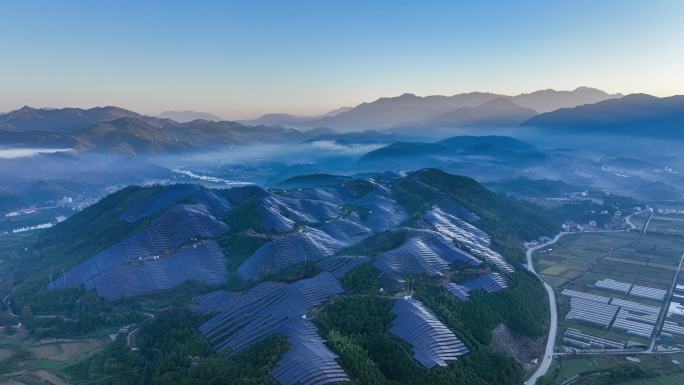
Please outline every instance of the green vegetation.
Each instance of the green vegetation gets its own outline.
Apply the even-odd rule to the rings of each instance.
[[[436,169],[425,169],[416,172],[398,181],[393,187],[394,196],[410,215],[409,223],[417,220],[436,203],[446,200],[451,200],[478,214],[482,218],[476,225],[491,236],[493,249],[514,260],[523,261],[524,251],[521,241],[534,239],[541,235],[553,235],[560,227],[560,221],[554,220],[536,205],[497,194],[487,189],[471,178],[446,173]]]
[[[655,214],[649,223],[648,232],[658,234],[667,235],[681,238],[684,237],[684,216],[680,215],[665,215]]]
[[[44,367],[76,383],[115,384],[271,384],[270,370],[288,346],[285,337],[275,336],[234,357],[213,352],[209,343],[197,329],[202,319],[186,310],[193,297],[218,288],[190,281],[173,289],[116,301],[105,301],[83,288],[47,291],[45,287],[51,271],[59,273],[138,231],[153,218],[130,224],[120,219],[120,215],[134,204],[158,193],[164,187],[140,188],[131,187],[117,192],[41,236],[20,258],[29,265],[17,269],[16,277],[29,277],[6,285],[9,289],[19,283],[13,296],[14,308],[32,334],[28,338],[102,336],[127,325],[140,330],[129,340],[125,332],[94,356],[79,359],[65,366],[36,360],[35,367]],[[410,347],[387,331],[393,318],[389,311],[393,302],[392,293],[381,293],[377,270],[369,263],[356,268],[342,279],[347,294],[316,310],[315,322],[355,384],[501,384],[520,384],[524,376],[523,366],[511,356],[496,351],[492,344],[492,330],[502,324],[519,340],[540,344],[548,327],[548,312],[544,290],[535,277],[522,270],[509,276],[511,289],[498,293],[474,293],[469,302],[459,302],[436,282],[424,277],[408,277],[415,295],[466,343],[471,352],[445,368],[424,369],[411,355]],[[520,241],[555,232],[559,224],[535,205],[493,193],[471,179],[447,174],[437,170],[421,170],[392,185],[395,196],[411,217],[408,223],[416,224],[424,212],[434,204],[446,201],[457,203],[477,213],[482,219],[476,224],[492,236],[493,248],[512,260],[521,260],[525,252]],[[224,219],[232,232],[216,240],[226,256],[230,279],[221,289],[243,290],[258,282],[243,282],[236,271],[238,266],[269,239],[269,235],[258,234],[263,215],[256,203],[241,203]],[[377,234],[338,253],[374,256],[402,244],[406,240],[407,229],[394,229]],[[270,276],[271,280],[292,281],[318,273],[313,263],[296,265]],[[367,180],[345,181],[353,196],[361,196],[374,188]],[[347,212],[355,211],[363,218],[369,212],[357,207],[347,207]]]
[[[51,270],[59,271],[63,268],[72,267],[102,250],[130,236],[146,225],[149,220],[136,223],[129,223],[120,219],[121,214],[137,203],[149,198],[162,190],[163,186],[157,186],[145,188],[131,186],[123,189],[108,196],[96,204],[83,210],[52,229],[44,233],[30,249],[30,256],[24,269],[17,272],[18,277],[34,277],[37,272],[41,278],[45,279]]]
[[[139,314],[130,303],[111,303],[98,298],[93,291],[87,292],[83,288],[54,291],[46,291],[43,295],[32,298],[30,303],[17,302],[18,307],[21,311],[22,319],[27,327],[36,338],[76,336],[100,330],[104,331],[124,325],[141,321],[144,317]],[[44,316],[37,316],[33,314],[40,314]]]
[[[466,331],[477,343],[488,345],[491,341],[491,330],[501,323],[505,324],[516,334],[533,340],[543,337],[548,329],[548,304],[545,299],[545,291],[536,278],[529,273],[520,271],[510,276],[511,282],[510,289],[495,293],[473,292],[470,300],[466,302],[460,302],[456,298],[440,287],[425,285],[417,285],[415,296],[431,309],[454,330]]]
[[[277,187],[285,189],[318,187],[337,186],[342,184],[350,179],[350,177],[339,175],[320,173],[301,175],[289,178],[277,183]]]
[[[485,185],[489,188],[497,192],[509,194],[514,196],[543,198],[552,197],[561,197],[565,194],[569,193],[583,191],[581,187],[571,185],[559,180],[539,179],[521,178],[508,179],[500,181],[487,183]]]
[[[264,218],[264,216],[255,203],[247,202],[249,203],[243,203],[236,206],[232,209],[224,221],[230,225],[232,231],[239,231],[249,229],[258,229]]]
[[[375,256],[383,252],[399,246],[405,242],[407,234],[406,230],[400,229],[398,230],[390,230],[378,233],[371,236],[354,245],[340,250],[337,254],[340,255],[360,255]]]
[[[628,361],[624,355],[578,356],[567,356],[556,359],[548,374],[537,382],[541,385],[559,385],[571,378],[578,376],[575,385],[614,385],[618,384],[631,385],[641,385],[678,384],[682,382],[667,382],[684,378],[684,370],[670,361],[684,359],[684,353],[676,353],[674,354],[652,355],[636,355],[632,358],[638,358],[638,363]]]
[[[144,384],[165,385],[201,385],[205,384],[220,385],[224,384],[239,385],[276,384],[269,375],[269,370],[286,350],[286,340],[282,337],[273,337],[258,344],[233,358],[229,359],[222,354],[213,352],[207,340],[197,330],[199,319],[189,311],[171,310],[161,314],[152,322],[143,327],[137,335],[135,351],[126,346],[125,338],[121,338],[108,346],[105,350],[86,362],[77,364],[65,369],[73,381],[87,381],[92,384],[113,384],[140,385]]]
[[[540,271],[545,281],[556,288],[557,294],[565,288],[598,295],[624,299],[658,307],[662,306],[661,302],[632,296],[593,286],[597,281],[606,278],[667,290],[669,289],[680,259],[684,242],[676,238],[652,234],[642,235],[638,232],[613,232],[609,233],[580,233],[566,235],[555,244],[546,249],[540,250],[534,254],[536,268]],[[617,329],[608,330],[587,323],[565,320],[563,316],[570,310],[569,300],[563,296],[558,296],[558,302],[561,333],[568,326],[589,334],[635,345],[647,346],[649,341],[645,338],[627,334]]]
[[[371,263],[366,263],[349,272],[342,280],[345,289],[353,293],[360,293],[373,294],[377,293],[381,286],[378,278],[379,272]]]
[[[613,251],[626,246],[637,238],[639,234],[622,232],[610,233],[588,233],[567,234],[555,244],[535,252],[534,257],[535,268],[543,275],[544,280],[552,286],[557,287],[583,274],[593,261]]]
[[[679,385],[684,383],[684,372],[670,375],[663,375],[625,382],[624,381],[623,385]]]
[[[392,320],[389,310],[392,303],[390,299],[376,298],[355,295],[343,298],[326,307],[316,319],[316,323],[333,350],[340,355],[340,362],[356,384],[455,384],[459,383],[478,384],[519,384],[523,378],[522,368],[512,358],[492,351],[487,346],[470,345],[471,352],[445,368],[424,369],[411,355],[410,347],[387,332]]]

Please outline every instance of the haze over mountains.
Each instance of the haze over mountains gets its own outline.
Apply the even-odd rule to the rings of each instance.
[[[64,146],[76,149],[113,154],[128,155],[156,154],[188,150],[205,150],[259,142],[298,141],[307,139],[308,135],[299,131],[278,126],[248,126],[235,122],[223,121],[195,120],[183,123],[173,120],[147,116],[116,107],[98,107],[90,109],[67,108],[61,109],[36,109],[29,107],[25,107],[0,116],[0,145],[11,146]],[[321,131],[312,131],[314,135]]]
[[[225,120],[211,113],[205,112],[190,111],[186,110],[187,111],[165,111],[158,115],[159,118],[166,119],[170,119],[182,123],[188,122],[199,119],[213,121],[220,121]]]
[[[155,117],[112,106],[91,108],[36,109],[27,106],[0,116],[0,146],[56,146],[112,154],[136,155],[208,150],[258,143],[290,143],[312,140],[340,141],[346,143],[385,143],[406,138],[443,138],[464,134],[464,129],[501,128],[516,130],[521,126],[537,128],[540,135],[562,133],[637,135],[655,138],[681,138],[684,124],[684,97],[659,98],[642,94],[631,95],[611,94],[592,88],[581,87],[571,91],[545,90],[514,96],[478,92],[445,96],[420,97],[412,94],[383,98],[353,107],[343,107],[319,117],[299,117],[287,114],[267,114],[256,120],[238,122],[222,121],[217,116],[206,113],[189,111],[169,111]]]
[[[384,97],[372,102],[363,103],[351,109],[339,113],[318,118],[304,118],[283,114],[269,114],[255,120],[247,121],[249,123],[272,124],[276,115],[278,124],[308,127],[324,126],[342,131],[366,129],[380,129],[403,125],[415,124],[423,127],[431,125],[428,121],[443,115],[453,113],[450,117],[456,123],[471,123],[466,117],[458,117],[458,109],[480,107],[497,99],[506,99],[521,108],[534,110],[534,113],[542,113],[565,107],[573,107],[621,97],[621,94],[609,94],[603,91],[586,87],[580,87],[572,91],[542,90],[527,94],[512,96],[481,92],[464,93],[451,96],[434,95],[423,97],[408,93],[395,97]],[[462,110],[464,115],[470,114],[470,110]],[[500,113],[495,107],[493,114]],[[517,115],[520,111],[514,111],[513,116]],[[432,123],[445,123],[439,120]]]
[[[524,125],[544,128],[546,132],[582,133],[624,135],[636,135],[660,138],[684,138],[684,96],[676,96],[660,98],[644,94],[632,94],[619,99],[603,101],[595,104],[584,105],[573,108],[565,108],[531,117]]]

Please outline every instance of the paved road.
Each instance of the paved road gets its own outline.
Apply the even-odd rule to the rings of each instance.
[[[680,259],[679,264],[673,278],[672,284],[665,299],[663,307],[660,312],[659,317],[656,323],[650,345],[647,351],[649,352],[653,352],[656,344],[657,337],[663,326],[668,311],[669,305],[673,295],[682,266],[684,262],[684,251]]]
[[[532,260],[532,254],[537,250],[546,247],[557,242],[563,236],[570,233],[561,232],[550,241],[527,250],[526,256],[529,270],[542,280],[549,299],[550,313],[550,317],[549,334],[543,359],[536,371],[531,375],[525,383],[525,385],[534,385],[538,379],[546,373],[551,365],[554,355],[561,355],[554,352],[557,332],[558,318],[555,295],[552,287],[543,281],[541,277],[534,268]],[[626,221],[633,230],[637,228],[631,221],[633,214],[626,217]],[[642,235],[646,235],[646,230],[654,213],[651,214],[644,227]],[[615,354],[618,352],[597,352],[589,354]],[[640,354],[655,354],[652,348]],[[635,352],[623,352],[617,354],[639,354]],[[684,259],[684,254],[680,262],[680,269]],[[616,231],[600,231],[603,232],[618,232]]]
[[[643,231],[643,235],[646,235],[647,229],[650,223],[650,222],[654,215],[654,211],[651,211],[651,213],[644,227]]]
[[[547,340],[544,356],[541,363],[537,369],[528,379],[524,385],[534,385],[538,379],[546,373],[550,367],[553,359],[554,354],[558,323],[558,317],[556,300],[553,288],[544,281],[534,268],[532,259],[532,255],[535,251],[553,244],[557,242],[561,237],[572,233],[565,232],[561,232],[554,237],[551,241],[528,249],[526,253],[528,269],[542,281],[549,300],[550,312],[549,334]],[[615,232],[613,231],[599,231],[602,232]]]
[[[13,287],[8,294],[3,297],[3,302],[5,305],[10,315],[11,316],[15,318],[19,318],[19,315],[15,314],[12,309],[11,302],[11,297],[15,289],[14,287]]]
[[[550,312],[549,333],[545,350],[544,356],[541,363],[537,369],[528,379],[524,385],[534,385],[538,379],[546,373],[550,367],[552,362],[555,348],[555,344],[557,332],[558,318],[555,294],[552,287],[543,281],[543,279],[536,273],[532,260],[532,254],[537,250],[548,246],[557,242],[560,238],[569,233],[561,232],[554,237],[551,241],[532,248],[528,249],[526,254],[528,266],[528,269],[542,281],[549,300]]]

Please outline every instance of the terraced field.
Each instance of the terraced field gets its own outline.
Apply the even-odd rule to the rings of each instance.
[[[636,234],[620,232],[613,233],[585,233],[571,234],[562,238],[554,245],[536,252],[534,258],[536,268],[542,275],[545,281],[555,287],[559,287],[568,282],[579,277],[584,274],[594,261],[616,249],[625,246],[637,238]]]

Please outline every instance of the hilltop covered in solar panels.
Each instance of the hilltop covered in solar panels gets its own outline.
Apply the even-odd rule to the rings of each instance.
[[[281,337],[285,343],[282,353],[272,359],[271,377],[280,384],[323,384],[361,380],[352,352],[365,349],[378,374],[384,370],[383,357],[374,353],[380,340],[395,352],[410,346],[406,370],[430,374],[433,367],[445,367],[452,379],[460,374],[471,351],[486,352],[491,342],[486,330],[502,325],[529,339],[543,334],[540,328],[525,328],[519,319],[544,317],[535,306],[519,311],[535,290],[534,278],[518,265],[522,257],[520,240],[548,226],[548,219],[486,189],[471,179],[450,175],[437,170],[424,170],[408,174],[388,173],[341,180],[334,185],[283,190],[251,185],[222,190],[209,189],[196,185],[174,185],[124,189],[54,229],[63,234],[92,234],[102,239],[98,247],[88,248],[64,244],[64,258],[51,260],[49,271],[37,279],[48,295],[82,289],[104,300],[157,301],[160,295],[183,299],[201,321],[196,328],[214,351],[236,359]],[[489,321],[475,322],[463,303],[482,302]],[[511,363],[514,372],[501,378],[522,378],[522,368]],[[369,340],[352,337],[364,329]],[[347,309],[340,316],[331,317],[341,305]],[[478,383],[488,383],[484,371]],[[395,383],[410,383],[408,377]],[[539,305],[543,310],[543,288]]]

